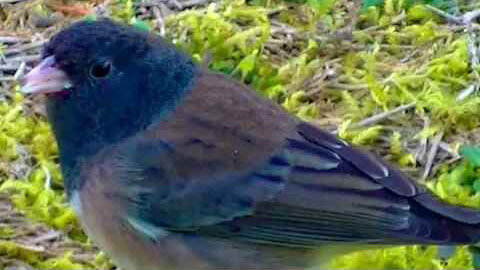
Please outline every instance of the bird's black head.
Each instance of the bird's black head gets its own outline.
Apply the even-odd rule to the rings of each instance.
[[[74,165],[77,158],[94,153],[107,144],[114,143],[133,135],[164,116],[176,106],[193,82],[195,67],[190,58],[159,37],[134,27],[121,24],[106,19],[79,22],[56,34],[45,47],[43,54],[43,61],[23,79],[23,93],[46,93],[48,116],[59,144],[62,167],[70,167]]]

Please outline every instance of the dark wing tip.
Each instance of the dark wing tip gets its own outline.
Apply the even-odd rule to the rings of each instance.
[[[357,169],[371,179],[393,192],[401,196],[410,197],[423,207],[435,213],[452,220],[471,225],[476,225],[480,224],[480,211],[474,209],[446,203],[420,185],[417,184],[406,175],[399,170],[388,164],[379,157],[348,145],[334,136],[307,123],[300,123],[298,126],[298,132],[308,141],[326,148],[333,151],[346,161],[350,163]]]
[[[475,209],[461,206],[448,204],[429,192],[418,194],[413,199],[421,205],[431,211],[454,220],[460,222],[473,225],[477,225],[480,224],[480,211]]]
[[[315,127],[310,124],[304,122],[298,124],[297,129],[300,135],[301,135],[308,141],[326,148],[338,154],[343,159],[349,162],[357,169],[373,180],[400,195],[409,197],[413,196],[419,192],[422,188],[417,185],[406,175],[397,169],[383,161],[380,157],[376,157],[372,154],[363,151],[350,146],[346,143],[332,135]]]

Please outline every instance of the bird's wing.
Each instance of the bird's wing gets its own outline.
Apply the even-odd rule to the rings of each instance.
[[[299,123],[296,130],[305,140],[288,139],[284,153],[291,158],[283,158],[290,167],[290,173],[286,186],[271,200],[258,203],[253,215],[205,228],[211,235],[224,234],[249,241],[300,247],[313,247],[323,243],[400,244],[448,244],[477,242],[480,234],[480,212],[467,208],[449,205],[439,200],[432,194],[413,182],[401,172],[385,163],[375,156],[351,147],[333,136],[305,123]]]
[[[202,88],[208,88],[213,96],[224,93],[222,103],[212,103],[215,98],[206,97],[199,103],[194,90],[191,101],[177,110],[169,122],[159,124],[149,132],[124,144],[115,156],[117,194],[111,195],[124,203],[126,223],[153,239],[158,228],[219,237],[235,238],[244,241],[285,246],[314,247],[321,243],[340,242],[375,243],[458,243],[469,242],[478,235],[476,227],[480,222],[480,213],[469,209],[446,205],[418,186],[400,172],[377,158],[351,147],[329,134],[304,123],[295,122],[275,107],[254,98],[255,94],[233,82],[225,81],[209,85],[206,79]],[[210,109],[230,114],[222,117],[215,113],[209,114]],[[236,87],[240,95],[226,91],[227,87]]]

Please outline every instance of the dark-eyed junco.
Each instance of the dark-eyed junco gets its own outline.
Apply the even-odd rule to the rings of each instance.
[[[190,57],[156,35],[105,19],[76,23],[54,36],[45,47],[42,62],[24,78],[22,92],[32,94],[46,94],[48,114],[60,151],[60,161],[70,202],[90,237],[113,258],[118,265],[128,270],[169,269],[268,269],[308,268],[324,262],[333,255],[364,248],[410,244],[432,244],[451,245],[477,242],[480,235],[480,212],[443,202],[393,167],[375,156],[352,147],[328,133],[290,115],[277,105],[259,96],[247,86],[224,75],[214,73],[196,66]]]

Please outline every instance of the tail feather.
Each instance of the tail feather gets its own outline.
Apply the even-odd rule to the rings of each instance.
[[[337,218],[341,217],[349,222],[353,220],[357,226],[357,233],[367,235],[369,243],[398,244],[438,244],[447,245],[477,243],[480,239],[480,210],[464,207],[447,203],[394,167],[374,155],[353,147],[329,134],[307,123],[299,123],[298,132],[307,143],[301,148],[288,148],[289,151],[297,151],[296,155],[290,156],[299,156],[309,148],[319,148],[312,157],[318,156],[316,161],[311,158],[308,164],[301,159],[295,159],[289,185],[290,190],[282,195],[286,199],[282,202],[299,207],[310,208],[321,213],[328,210],[336,213]],[[310,168],[309,164],[324,164],[324,154],[327,150],[333,153],[327,156],[337,158],[329,162],[335,166],[320,170]],[[331,224],[335,224],[337,230],[342,228],[342,223],[319,214],[319,219],[328,219]],[[301,200],[288,199],[300,195],[309,194]],[[372,227],[379,229],[374,235],[369,234]],[[302,185],[306,187],[296,192],[294,188]],[[345,227],[346,232],[350,229]]]
[[[430,233],[425,237],[426,243],[447,245],[458,244],[470,244],[480,242],[480,219],[479,221],[480,212],[470,208],[459,206],[449,204],[440,200],[429,192],[427,192],[414,197],[411,203],[411,212],[415,217],[429,223]]]

